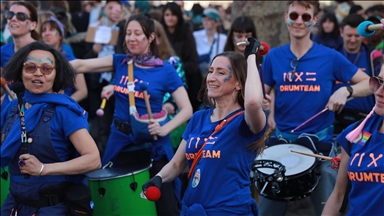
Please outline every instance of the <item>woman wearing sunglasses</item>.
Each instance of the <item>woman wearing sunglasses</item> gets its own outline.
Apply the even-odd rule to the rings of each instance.
[[[2,132],[1,159],[1,167],[9,166],[10,178],[10,192],[1,208],[1,215],[67,215],[67,206],[65,200],[65,194],[74,183],[80,183],[85,179],[83,174],[100,168],[101,164],[98,148],[88,132],[87,113],[78,105],[76,101],[64,94],[58,94],[61,90],[74,85],[75,74],[69,63],[61,53],[52,47],[41,42],[33,42],[19,50],[10,60],[5,69],[4,79],[11,82],[22,82],[25,87],[25,91],[22,104],[18,104],[18,100],[13,100],[7,107],[2,109],[0,127]],[[27,154],[22,148],[27,144]],[[21,142],[20,135],[26,140]],[[17,106],[21,107],[20,112]],[[87,194],[77,194],[83,196]]]
[[[1,47],[1,51],[0,62],[1,68],[4,68],[12,56],[21,48],[39,39],[39,36],[35,29],[37,25],[37,11],[35,7],[31,4],[27,2],[14,2],[10,7],[9,11],[6,12],[5,17],[7,20],[7,24],[13,38],[13,42],[5,45]],[[6,91],[3,97],[1,105],[4,108],[11,100],[11,99]]]
[[[63,53],[67,60],[70,61],[76,59],[71,53],[65,52],[62,48],[63,40],[64,36],[64,27],[62,23],[54,17],[50,17],[50,18],[41,24],[40,29],[42,41]],[[79,102],[87,97],[88,92],[87,87],[85,81],[84,74],[77,74],[76,77],[75,85],[71,87],[64,89],[64,93]]]
[[[382,66],[380,74],[376,77],[371,77],[369,83],[369,88],[375,93],[376,103],[373,109],[363,122],[358,122],[351,125],[347,128],[337,137],[337,141],[341,144],[342,148],[341,156],[342,160],[339,169],[335,187],[324,208],[323,215],[340,215],[339,210],[343,202],[344,196],[348,196],[349,208],[347,215],[382,215],[384,211],[383,199],[384,195],[383,180],[384,172],[384,75],[384,66]],[[350,192],[346,194],[347,186],[351,184]],[[354,130],[358,133],[350,133]]]

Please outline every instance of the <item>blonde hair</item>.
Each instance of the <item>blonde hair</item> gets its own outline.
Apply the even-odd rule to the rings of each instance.
[[[154,40],[160,40],[160,44],[157,48],[158,57],[163,60],[167,60],[168,59],[172,56],[176,55],[174,50],[170,44],[170,43],[163,27],[161,23],[156,20],[153,20],[155,25],[155,29],[156,39]]]

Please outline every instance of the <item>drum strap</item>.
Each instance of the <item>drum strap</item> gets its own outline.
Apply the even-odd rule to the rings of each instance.
[[[208,139],[206,139],[206,140],[201,147],[198,152],[193,162],[192,163],[191,167],[188,174],[188,178],[189,180],[191,176],[195,169],[197,164],[201,158],[202,156],[203,150],[206,144]],[[209,137],[213,136],[213,135],[221,129],[222,129],[225,124],[226,124],[234,118],[239,115],[245,112],[243,111],[245,110],[241,110],[228,118],[229,119],[224,119],[216,126],[214,130]]]
[[[128,80],[127,87],[129,95],[129,103],[130,107],[135,107],[135,103],[134,90],[135,86],[134,82],[133,65],[133,61],[131,60],[127,62],[128,66]],[[132,114],[131,112],[130,114]]]

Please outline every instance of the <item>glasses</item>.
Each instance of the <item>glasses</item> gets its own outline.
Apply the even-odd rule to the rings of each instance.
[[[16,12],[11,11],[7,11],[5,15],[5,18],[9,20],[11,20],[16,14],[16,18],[20,21],[24,21],[31,18],[25,13],[21,12],[14,13]]]
[[[297,14],[299,13],[293,12],[289,14],[289,18],[294,21],[298,19],[299,16],[301,16],[302,20],[305,22],[307,22],[311,20],[312,18],[313,17],[309,14],[305,13],[301,15]]]
[[[374,92],[375,92],[381,87],[383,87],[384,89],[384,80],[380,77],[376,76],[374,77],[370,77],[369,84],[370,90]]]
[[[289,76],[288,79],[291,83],[295,77],[296,70],[298,66],[299,62],[299,59],[293,59],[290,64],[290,65],[292,69],[293,70],[289,72],[288,75]]]
[[[47,75],[51,74],[55,67],[50,64],[46,63],[40,64],[42,65],[37,65],[33,63],[24,63],[24,69],[26,73],[31,74],[35,73],[38,70],[36,69],[40,69],[41,73],[45,74],[43,75]]]

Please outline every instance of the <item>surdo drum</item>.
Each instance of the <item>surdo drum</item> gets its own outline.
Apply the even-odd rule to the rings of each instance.
[[[294,144],[278,144],[265,149],[264,152],[257,157],[253,165],[251,174],[252,182],[256,187],[260,195],[278,201],[289,201],[298,200],[309,196],[318,184],[320,178],[320,174],[316,167],[318,160],[317,158],[298,154],[290,151],[294,150],[313,154],[314,152],[306,147]]]

